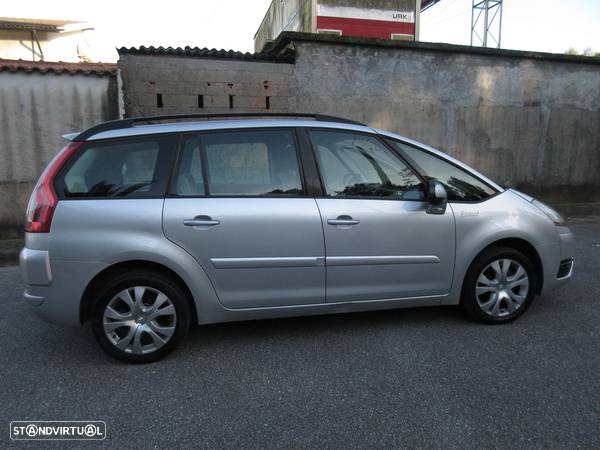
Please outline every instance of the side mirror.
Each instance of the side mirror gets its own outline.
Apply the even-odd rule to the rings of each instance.
[[[446,190],[442,183],[437,180],[429,180],[427,184],[427,199],[430,205],[426,213],[433,214],[444,214],[446,209],[448,195]]]

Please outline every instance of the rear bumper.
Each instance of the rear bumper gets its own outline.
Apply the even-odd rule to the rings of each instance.
[[[37,250],[24,247],[19,256],[22,279],[27,285],[44,286],[51,284],[52,280],[52,274],[50,264],[49,252],[44,250]]]
[[[33,307],[37,307],[42,305],[45,300],[45,298],[41,296],[38,296],[30,294],[26,289],[23,294],[23,297],[25,301],[29,306]]]
[[[81,300],[86,287],[94,276],[106,267],[104,263],[58,260],[51,259],[47,251],[24,248],[20,256],[21,274],[26,287],[23,296],[24,302],[30,306],[32,311],[39,317],[48,322],[71,326],[80,326],[80,310]]]

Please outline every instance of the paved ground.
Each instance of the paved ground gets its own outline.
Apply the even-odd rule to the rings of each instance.
[[[0,407],[0,436],[7,449],[10,420],[50,420],[67,419],[106,420],[108,427],[107,447],[135,448],[164,447],[285,447],[289,448],[384,447],[472,447],[599,448],[600,435],[600,224],[583,223],[572,226],[578,237],[576,274],[570,285],[537,301],[526,315],[512,325],[497,327],[479,325],[468,320],[455,308],[447,307],[209,326],[195,331],[181,349],[161,363],[143,366],[128,366],[110,360],[95,346],[89,329],[69,330],[46,324],[33,317],[20,300],[21,287],[16,267],[0,269],[1,390]]]

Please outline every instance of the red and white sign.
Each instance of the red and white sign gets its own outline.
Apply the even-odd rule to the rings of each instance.
[[[342,35],[353,36],[372,37],[386,39],[392,39],[392,34],[399,35],[414,35],[415,31],[415,17],[414,12],[409,12],[393,10],[385,10],[339,6],[317,5],[317,30],[339,31]]]

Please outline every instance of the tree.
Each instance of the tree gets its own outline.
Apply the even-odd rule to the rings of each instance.
[[[591,47],[587,47],[581,52],[575,48],[573,47],[569,47],[564,53],[568,55],[580,55],[592,57],[600,57],[600,52],[594,52],[592,48]]]

